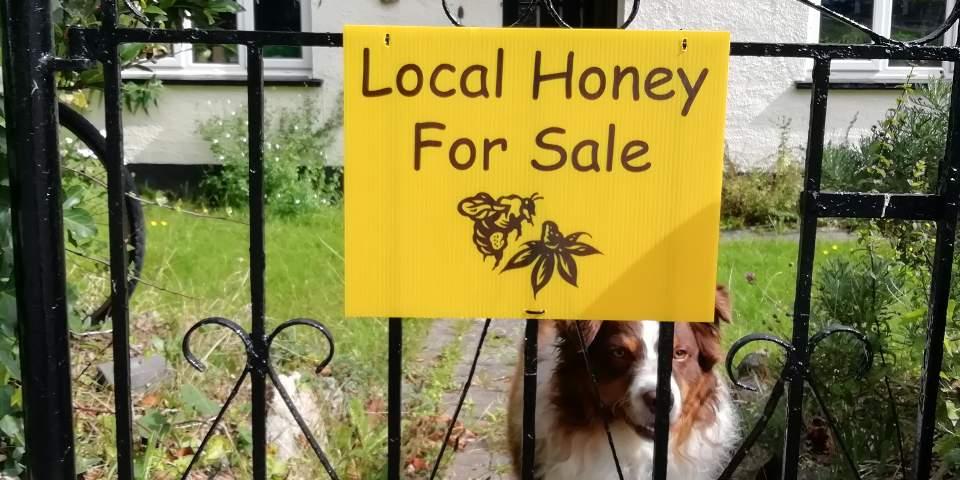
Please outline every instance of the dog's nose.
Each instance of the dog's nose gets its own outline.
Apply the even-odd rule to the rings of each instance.
[[[644,393],[641,397],[648,410],[652,412],[656,412],[657,400],[657,395],[655,390]],[[672,391],[670,395],[670,400],[669,407],[672,411],[673,401]]]
[[[644,403],[651,412],[655,411],[656,407],[657,400],[656,391],[652,391],[643,394],[642,399]]]

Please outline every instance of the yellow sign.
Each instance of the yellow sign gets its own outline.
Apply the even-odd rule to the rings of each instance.
[[[534,318],[687,321],[712,321],[716,274],[729,38],[728,33],[534,29],[432,28],[354,26],[345,28],[345,165],[346,315],[353,316]]]

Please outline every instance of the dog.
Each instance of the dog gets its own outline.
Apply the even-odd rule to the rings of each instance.
[[[653,439],[656,400],[658,323],[653,321],[560,321],[540,320],[538,330],[538,364],[536,406],[536,444],[535,477],[546,480],[564,480],[617,479],[617,473],[604,427],[607,418],[625,480],[652,478],[654,444]],[[675,325],[673,371],[671,382],[672,406],[668,413],[670,422],[670,446],[668,456],[668,478],[678,480],[713,480],[719,475],[729,459],[738,439],[738,420],[726,383],[714,367],[724,359],[720,339],[720,325],[732,321],[729,294],[723,287],[717,287],[714,320],[706,323],[679,323]],[[519,476],[522,432],[523,364],[521,360],[513,379],[508,406],[508,437],[515,471]],[[597,384],[596,390],[583,359],[581,337]]]

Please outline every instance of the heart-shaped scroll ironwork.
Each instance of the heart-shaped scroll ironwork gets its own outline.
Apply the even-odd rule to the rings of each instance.
[[[759,419],[734,454],[718,480],[729,480],[735,471],[764,430],[777,408],[778,404],[784,393],[786,383],[796,381],[805,382],[809,387],[818,406],[823,414],[832,433],[853,475],[859,480],[861,476],[837,426],[834,418],[824,400],[822,386],[817,380],[811,364],[803,365],[793,359],[796,349],[791,343],[779,337],[768,334],[751,334],[740,339],[730,347],[726,360],[726,371],[736,387],[750,391],[759,391],[756,387],[742,383],[733,372],[733,363],[737,353],[747,345],[757,342],[771,343],[783,349],[786,360],[777,381],[773,386]],[[873,357],[873,349],[866,335],[850,327],[837,325],[828,327],[812,336],[808,342],[808,350],[811,357],[820,343],[829,337],[839,334],[849,335],[862,346],[861,359],[856,377],[861,378],[872,367]]]
[[[226,328],[235,334],[242,342],[247,356],[245,367],[230,392],[196,451],[190,463],[181,476],[181,480],[186,480],[195,465],[200,458],[209,440],[217,429],[222,419],[244,382],[251,372],[256,372],[270,378],[271,382],[277,390],[329,477],[334,480],[339,480],[335,470],[281,382],[271,362],[270,353],[273,342],[281,332],[295,326],[307,326],[319,331],[328,343],[328,355],[315,367],[318,374],[332,361],[334,353],[334,341],[332,336],[324,325],[312,319],[299,318],[290,320],[279,325],[264,339],[265,350],[258,351],[252,336],[237,323],[221,317],[212,317],[197,322],[186,333],[182,342],[183,354],[189,364],[199,371],[205,371],[206,365],[191,352],[190,341],[194,332],[207,325],[215,325]]]

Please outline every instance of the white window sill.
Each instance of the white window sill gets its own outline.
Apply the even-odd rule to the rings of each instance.
[[[909,73],[908,69],[884,70],[845,70],[834,67],[831,71],[829,80],[832,88],[857,88],[868,89],[872,88],[881,89],[897,88],[905,84],[923,84],[935,79],[952,79],[952,71],[934,68],[927,68]],[[812,83],[812,73],[808,71],[804,76],[795,82],[798,88],[809,88]]]
[[[245,84],[247,80],[247,73],[243,67],[229,65],[212,68],[187,68],[151,67],[151,71],[128,69],[123,71],[122,76],[123,80],[145,80],[156,79],[173,84]],[[286,84],[316,86],[322,86],[322,80],[312,76],[310,69],[284,69],[267,67],[264,71],[264,82],[272,84]]]

